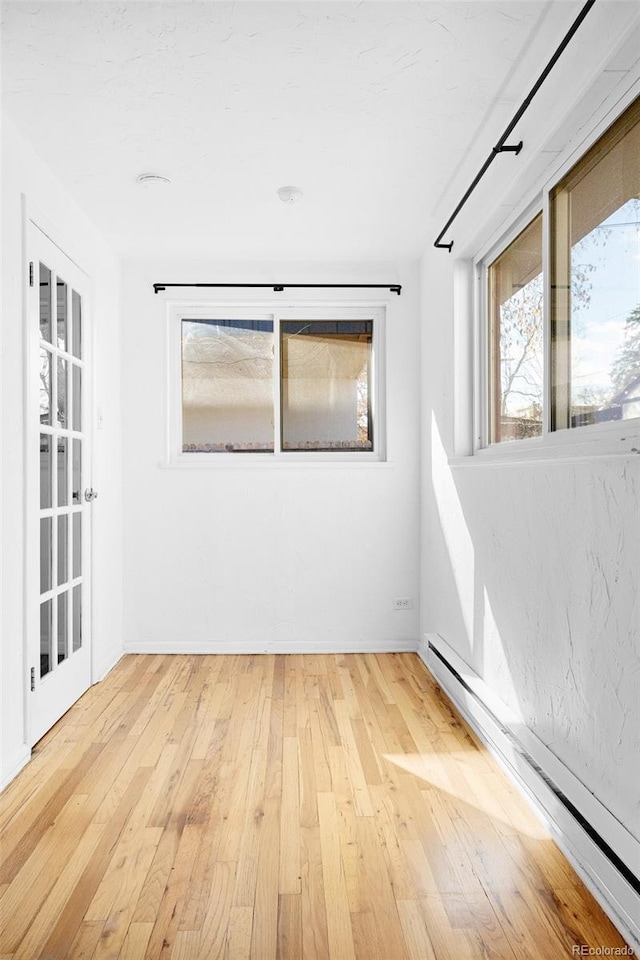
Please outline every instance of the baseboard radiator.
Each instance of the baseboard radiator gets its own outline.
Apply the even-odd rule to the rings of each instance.
[[[418,654],[453,704],[492,753],[519,790],[531,804],[575,869],[630,946],[640,957],[640,844],[548,748],[498,699],[484,682],[438,634],[427,634],[418,646]]]

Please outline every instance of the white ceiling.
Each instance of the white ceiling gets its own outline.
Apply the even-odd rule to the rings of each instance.
[[[295,2],[24,2],[3,3],[3,93],[6,111],[123,256],[203,256],[227,259],[362,259],[417,258],[432,240],[432,214],[447,215],[441,196],[468,185],[460,180],[470,163],[479,165],[582,4],[571,0],[508,2]],[[144,192],[134,181],[143,172],[158,172],[174,181],[166,192]],[[305,193],[300,204],[285,206],[274,193],[282,184],[297,184]]]

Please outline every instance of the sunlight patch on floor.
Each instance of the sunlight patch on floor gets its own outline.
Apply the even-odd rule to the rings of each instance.
[[[473,769],[470,765],[468,753],[463,751],[448,751],[446,755],[432,754],[383,754],[384,758],[406,772],[420,779],[424,785],[442,791],[460,802],[471,806],[493,820],[497,820],[512,829],[533,839],[540,840],[551,839],[548,832],[526,808],[518,809],[519,804],[510,804],[509,812],[496,802],[488,785],[481,783],[480,777],[475,781]],[[469,777],[468,782],[457,782],[465,779]]]

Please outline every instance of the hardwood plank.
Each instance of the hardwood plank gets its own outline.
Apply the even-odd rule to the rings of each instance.
[[[309,724],[311,735],[312,752],[315,775],[315,787],[319,793],[331,790],[331,778],[328,754],[331,748],[331,744],[325,734],[326,721],[324,724],[321,718],[322,708],[322,698],[314,701],[309,701]]]
[[[314,760],[312,736],[310,726],[299,728],[298,737],[300,808],[300,827],[315,827],[318,823],[317,804],[317,786]]]
[[[360,900],[365,906],[365,912],[372,914],[378,953],[383,957],[392,957],[398,960],[405,960],[406,954],[405,945],[394,895],[389,876],[387,872],[383,853],[378,840],[376,824],[373,818],[358,818],[356,826],[360,853]]]
[[[177,853],[185,824],[173,818],[163,831],[136,903],[132,923],[154,923],[156,919],[164,895]]]
[[[154,925],[145,956],[154,960],[169,960],[178,931],[183,909],[189,894],[189,881],[200,838],[200,832],[197,827],[186,825],[182,831],[168,878],[159,903]]]
[[[371,913],[363,912],[352,913],[352,926],[355,952],[357,957],[369,960],[388,960],[381,954],[381,946],[377,940],[375,919]],[[400,960],[400,958],[394,958],[394,960]]]
[[[228,957],[224,960],[249,960],[250,954],[253,923],[253,910],[251,906],[232,906],[229,913],[227,946],[228,944]]]
[[[199,931],[187,930],[177,932],[173,948],[171,952],[171,960],[196,960],[203,956],[201,949],[201,936]],[[220,956],[219,953],[211,953],[210,957]]]
[[[437,960],[426,926],[424,916],[419,901],[415,900],[405,900],[399,899],[397,903],[398,911],[409,960]]]
[[[277,948],[276,956],[281,960],[300,960],[303,956],[301,898],[299,894],[281,894],[279,898],[278,913]]]
[[[355,960],[355,954],[349,910],[346,884],[341,857],[338,818],[333,794],[329,793],[318,794],[318,802],[323,878],[327,919],[327,928],[330,960]]]
[[[328,945],[321,845],[319,827],[302,826],[301,831],[301,875],[302,885],[301,902],[303,941],[303,960],[326,960],[328,953]]]
[[[269,721],[269,732],[267,744],[267,759],[265,771],[264,810],[261,825],[257,865],[251,955],[255,960],[275,956],[277,941],[278,891],[280,857],[280,844],[283,744],[282,740],[283,720],[283,706],[281,700],[272,700]]]
[[[368,787],[360,759],[354,735],[348,708],[346,703],[339,701],[336,705],[336,717],[340,734],[342,747],[345,753],[349,778],[356,810],[360,817],[369,817],[373,815],[373,810]]]
[[[210,958],[224,958],[228,933],[229,912],[231,908],[235,879],[235,865],[230,863],[216,862],[213,869],[211,889],[207,909],[202,928],[199,944],[200,951],[198,956]]]
[[[300,864],[300,802],[298,745],[296,737],[284,737],[283,742],[282,771],[282,794],[280,836],[281,836],[278,890],[280,894],[297,894],[301,893]]]
[[[68,952],[69,960],[91,960],[103,929],[103,924],[99,922],[93,923],[89,923],[83,922],[80,926]],[[45,960],[50,955],[43,952],[40,956],[40,960]]]
[[[143,923],[133,922],[128,927],[122,947],[118,956],[118,960],[141,960],[145,955],[148,942],[150,938],[154,923],[148,922]]]

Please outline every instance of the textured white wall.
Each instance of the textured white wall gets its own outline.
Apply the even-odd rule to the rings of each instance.
[[[24,556],[23,467],[24,445],[23,398],[24,376],[22,288],[24,284],[22,194],[59,230],[93,280],[93,318],[96,334],[95,398],[103,413],[103,428],[95,433],[93,484],[101,493],[93,512],[93,558],[94,580],[93,634],[95,676],[99,677],[119,656],[121,649],[122,588],[121,583],[121,424],[119,378],[120,348],[120,266],[110,249],[48,169],[5,116],[3,124],[2,159],[2,249],[3,267],[2,302],[3,314],[2,337],[2,600],[1,623],[2,681],[2,738],[0,783],[4,781],[26,757],[24,715],[28,665],[24,657]]]
[[[362,268],[317,266],[303,275],[293,264],[248,264],[242,268],[191,262],[184,264],[129,265],[125,271],[126,339],[124,358],[126,488],[125,492],[125,646],[137,650],[191,650],[293,648],[296,644],[315,649],[362,649],[394,641],[418,640],[417,600],[419,541],[418,423],[419,419],[417,266]],[[388,463],[248,464],[240,454],[220,468],[165,468],[165,297],[155,296],[150,283],[170,279],[252,279],[329,282],[337,276],[338,281],[403,282],[402,296],[390,295],[387,319],[387,417]],[[393,611],[392,597],[416,597],[413,611]]]
[[[423,417],[422,630],[439,633],[491,688],[636,837],[640,836],[637,759],[640,752],[639,633],[640,510],[639,505],[640,457],[617,458],[494,465],[449,463],[454,454],[454,257],[437,250],[427,252],[422,265],[423,319]]]

